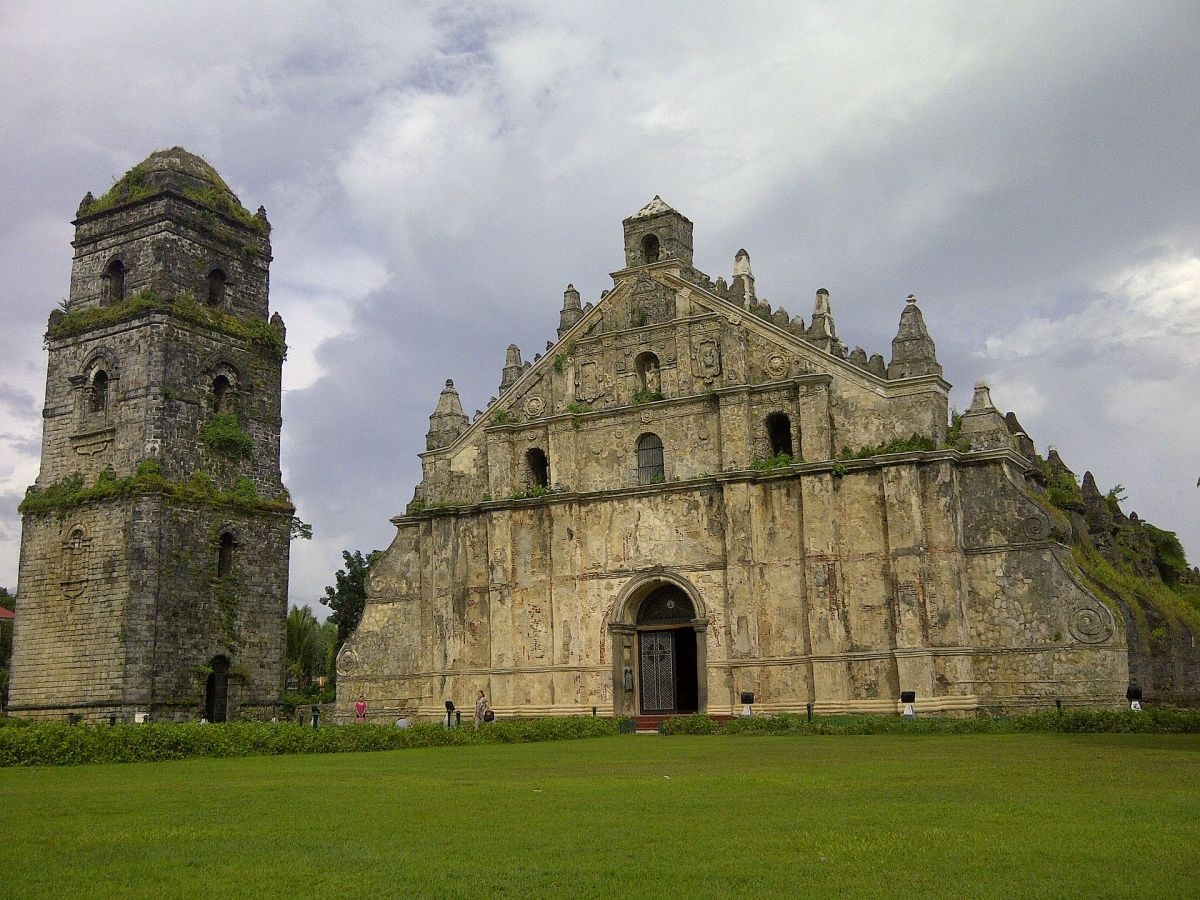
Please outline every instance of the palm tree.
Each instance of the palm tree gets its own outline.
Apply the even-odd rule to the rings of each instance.
[[[336,626],[331,627],[318,622],[308,607],[291,606],[287,619],[287,636],[286,659],[288,680],[299,690],[304,691],[310,688],[315,678],[326,675],[331,641],[336,635]]]

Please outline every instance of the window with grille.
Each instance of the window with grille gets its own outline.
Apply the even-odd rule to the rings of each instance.
[[[647,433],[639,438],[637,445],[637,459],[638,481],[642,484],[651,484],[662,483],[665,479],[663,444],[660,437],[652,433]]]

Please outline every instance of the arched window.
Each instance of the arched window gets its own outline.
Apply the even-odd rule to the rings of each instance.
[[[105,297],[105,303],[116,303],[122,301],[125,296],[125,268],[120,260],[113,260],[108,266],[103,276],[106,284]]]
[[[218,552],[217,571],[217,577],[225,577],[231,574],[233,566],[235,543],[233,535],[228,532],[223,532],[220,537]]]
[[[642,245],[643,257],[646,264],[658,262],[660,254],[660,246],[658,238],[653,234],[647,234],[642,240]]]
[[[663,445],[660,437],[652,433],[646,433],[639,438],[637,444],[637,462],[638,480],[640,484],[653,484],[662,483],[665,479]]]
[[[220,413],[231,412],[232,404],[231,384],[229,378],[223,374],[216,376],[213,382],[212,387],[214,411]]]
[[[109,380],[106,371],[100,368],[93,375],[91,381],[89,403],[90,411],[94,413],[103,413],[107,410]]]
[[[635,367],[639,380],[639,387],[640,391],[661,392],[660,364],[658,357],[653,352],[643,352],[635,360]]]
[[[691,599],[679,587],[672,585],[663,585],[649,594],[640,605],[637,616],[637,625],[659,625],[668,623],[689,622],[696,617]]]
[[[227,277],[223,270],[219,268],[214,268],[209,274],[207,279],[208,283],[208,303],[212,306],[220,306],[224,303],[227,281]]]
[[[530,448],[525,455],[528,479],[532,486],[548,488],[550,483],[549,463],[545,452],[539,448]]]
[[[785,414],[778,411],[767,416],[766,421],[766,427],[770,448],[770,456],[776,456],[783,454],[793,456],[793,448],[790,418]]]

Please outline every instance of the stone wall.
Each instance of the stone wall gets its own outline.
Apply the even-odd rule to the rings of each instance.
[[[632,586],[659,577],[684,585],[697,604],[704,642],[703,686],[709,712],[737,712],[741,690],[755,691],[759,709],[796,711],[813,701],[821,711],[894,711],[901,690],[915,690],[924,710],[950,713],[1054,703],[1046,684],[1072,684],[1072,698],[1109,704],[1124,694],[1124,631],[1113,626],[1100,635],[1089,616],[1104,608],[1072,580],[1051,540],[974,555],[961,546],[960,454],[946,452],[858,462],[838,477],[826,463],[775,473],[748,473],[612,492],[485,504],[468,510],[399,519],[397,540],[372,570],[367,609],[340,662],[339,703],[363,693],[374,709],[436,717],[447,698],[461,705],[483,688],[501,713],[635,712],[633,698],[622,690],[613,661],[625,651],[617,625]],[[1004,459],[971,467],[1005,486]],[[992,606],[999,590],[1003,609]]]
[[[279,473],[281,358],[259,332],[271,328],[282,338],[282,321],[268,318],[269,227],[263,212],[251,218],[208,164],[178,148],[158,152],[126,175],[102,202],[86,196],[78,218],[68,311],[52,313],[41,466],[36,486],[44,500],[79,476],[76,493],[49,509],[27,508],[24,519],[10,707],[18,715],[40,716],[197,718],[204,713],[208,676],[214,663],[229,666],[228,716],[270,716],[282,690],[291,507]],[[154,307],[123,302],[144,289],[153,293]],[[225,444],[205,438],[206,426],[225,425]],[[112,278],[113,262],[119,262],[124,279]]]
[[[101,307],[109,303],[104,275],[112,261],[121,261],[125,271],[125,297],[147,289],[162,297],[190,296],[200,302],[208,302],[208,274],[217,267],[227,276],[223,309],[237,315],[267,317],[268,271],[271,254],[267,230],[248,229],[190,200],[171,194],[162,194],[141,202],[78,220],[71,274],[70,309]]]
[[[206,668],[215,655],[231,659],[230,716],[265,714],[277,701],[281,691],[290,514],[253,515],[145,496],[133,500],[96,503],[58,516],[26,517],[21,566],[21,617],[12,666],[11,710],[18,715],[60,718],[67,713],[102,722],[111,714],[126,722],[137,712],[148,712],[155,718],[198,719],[204,707]],[[232,571],[224,580],[217,577],[217,540],[222,530],[234,533],[237,543]]]
[[[144,459],[159,459],[168,478],[183,481],[194,471],[208,472],[227,490],[237,475],[251,476],[262,493],[272,496],[282,490],[279,467],[281,372],[279,362],[266,357],[238,339],[179,321],[167,313],[154,313],[134,321],[95,330],[84,337],[51,341],[43,419],[43,460],[38,482],[42,487],[79,473],[90,481],[107,468],[120,478],[132,474]],[[234,463],[207,448],[200,439],[200,430],[216,409],[212,383],[220,375],[232,383],[225,402],[237,415],[253,444],[252,456]],[[92,409],[93,377],[102,368],[108,379],[107,399],[101,410]]]

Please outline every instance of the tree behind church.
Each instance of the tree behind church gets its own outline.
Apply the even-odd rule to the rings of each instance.
[[[332,610],[329,620],[337,626],[337,645],[339,649],[357,626],[362,616],[366,598],[366,579],[371,565],[379,555],[380,551],[370,552],[365,558],[360,550],[348,551],[342,553],[346,566],[335,574],[335,586],[326,586],[325,597],[319,601]]]

